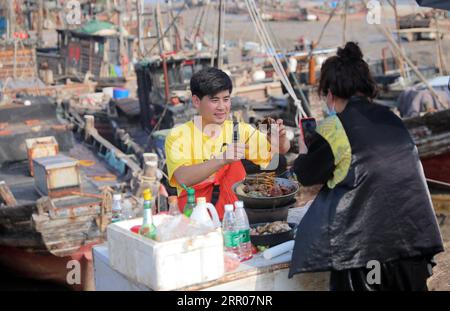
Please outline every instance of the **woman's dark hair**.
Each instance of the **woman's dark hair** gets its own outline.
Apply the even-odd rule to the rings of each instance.
[[[321,68],[320,80],[318,89],[319,95],[327,96],[329,89],[333,95],[345,99],[347,99],[359,93],[369,98],[374,98],[377,94],[377,87],[375,82],[370,73],[368,64],[364,61],[362,52],[357,44],[353,42],[347,42],[344,48],[338,48],[337,55],[329,58],[325,61]]]
[[[211,97],[222,91],[229,90],[230,94],[232,91],[232,82],[229,76],[223,71],[214,67],[210,67],[201,70],[195,73],[192,77],[190,83],[190,87],[192,95],[196,95],[201,99],[207,95]]]

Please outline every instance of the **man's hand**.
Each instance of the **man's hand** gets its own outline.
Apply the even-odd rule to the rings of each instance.
[[[227,149],[222,155],[223,163],[226,164],[230,164],[245,158],[245,154],[246,146],[244,143],[233,143],[227,145]]]
[[[279,119],[275,121],[278,126],[279,140],[280,142],[284,140],[285,139],[287,139],[286,134],[286,129],[282,119]]]
[[[275,121],[276,126],[276,130],[278,134],[278,145],[273,144],[273,142],[271,142],[272,146],[276,148],[278,148],[278,153],[282,154],[286,154],[289,151],[290,147],[290,143],[287,137],[286,133],[286,129],[282,119],[279,119]],[[270,142],[270,137],[269,140]]]

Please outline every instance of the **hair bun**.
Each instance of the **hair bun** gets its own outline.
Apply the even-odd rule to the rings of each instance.
[[[363,55],[361,50],[357,44],[358,43],[352,42],[347,42],[344,48],[338,48],[337,55],[339,57],[345,60],[350,60],[354,61],[357,60],[361,60],[363,59]]]

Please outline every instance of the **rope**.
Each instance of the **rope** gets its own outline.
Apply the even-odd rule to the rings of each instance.
[[[302,107],[301,102],[297,97],[293,88],[281,63],[277,55],[275,50],[274,45],[263,22],[260,14],[257,8],[254,0],[245,0],[248,9],[253,23],[256,29],[257,34],[260,39],[262,43],[264,48],[269,55],[269,59],[274,67],[275,71],[291,97],[292,97],[297,108],[297,115],[295,119],[296,125],[299,126],[299,119],[304,116],[307,116]]]

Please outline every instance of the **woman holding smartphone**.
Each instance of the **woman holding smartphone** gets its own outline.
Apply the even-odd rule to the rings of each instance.
[[[354,42],[348,42],[344,48],[338,49],[337,55],[326,60],[321,69],[319,93],[326,101],[329,116],[318,125],[315,133],[309,137],[306,153],[299,155],[295,162],[294,170],[300,183],[306,186],[320,184],[324,185],[298,227],[289,276],[304,272],[331,271],[330,289],[358,291],[373,290],[427,290],[426,282],[432,273],[433,255],[443,251],[443,245],[417,149],[409,133],[399,118],[387,108],[373,103],[371,99],[376,96],[376,86],[360,49]]]

